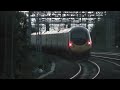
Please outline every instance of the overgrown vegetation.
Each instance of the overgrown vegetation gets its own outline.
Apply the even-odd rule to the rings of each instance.
[[[16,78],[19,78],[17,77],[22,75],[20,74],[21,72],[23,76],[24,73],[23,72],[23,69],[27,69],[25,68],[30,65],[31,64],[27,62],[30,62],[31,50],[28,44],[29,38],[27,34],[28,27],[27,18],[26,20],[27,16],[22,12],[18,12],[17,10],[16,15],[16,29],[14,33],[14,41],[15,45],[14,46],[15,50],[15,54],[16,68]],[[24,67],[25,65],[26,67]]]
[[[36,48],[31,46],[29,43],[30,37],[28,37],[27,32],[28,28],[29,30],[27,19],[26,20],[27,16],[22,12],[16,12],[16,31],[14,32],[15,38],[14,42],[15,44],[14,49],[15,47],[15,52],[16,68],[16,78],[32,78],[32,70],[35,68],[40,67],[40,68],[44,66],[44,70],[45,69],[47,70],[49,65],[48,58],[44,58],[47,57],[43,54],[38,52],[36,52]],[[32,29],[31,32],[31,33],[36,31],[36,29],[34,28],[30,28]]]
[[[26,60],[28,55],[29,49],[27,45],[29,38],[27,36],[27,32],[28,26],[26,18],[26,15],[24,13],[20,12],[16,12],[16,30],[14,36],[15,34],[15,41],[14,39],[15,43],[15,50],[16,58],[15,58],[17,62],[23,61]]]
[[[101,18],[99,22],[98,20],[93,27],[92,30],[91,35],[93,43],[93,49],[95,50],[96,49],[105,50],[105,46],[106,42],[105,44],[106,40],[105,38],[106,34],[105,32],[106,30],[106,25],[105,27],[106,22],[105,24],[105,18]]]
[[[108,36],[106,35],[110,36],[108,32],[109,32],[111,29],[113,33],[112,34],[114,38],[111,38],[115,41],[112,43],[112,47],[117,49],[119,49],[120,47],[120,24],[119,26],[120,22],[120,12],[116,11],[111,11],[106,13],[108,14],[104,17],[100,19],[102,20],[96,22],[92,29],[91,35],[92,37],[93,45],[93,49],[95,50],[100,49],[98,50],[104,51],[107,47],[107,39],[109,38],[105,38]],[[116,47],[117,45],[117,48]]]

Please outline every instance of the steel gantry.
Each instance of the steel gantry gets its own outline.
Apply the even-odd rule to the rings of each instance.
[[[89,24],[93,24],[107,13],[104,11],[33,11],[32,15],[30,16],[29,17],[29,18],[34,19],[38,18],[39,20],[39,24],[40,24],[48,30],[47,25],[48,27],[48,23],[51,27],[53,25],[53,27],[57,25],[54,24],[58,24],[71,25],[73,24],[78,25],[86,25],[84,26],[88,28],[88,26]],[[40,16],[36,16],[35,13],[38,13],[39,15]],[[52,25],[50,25],[51,23]]]

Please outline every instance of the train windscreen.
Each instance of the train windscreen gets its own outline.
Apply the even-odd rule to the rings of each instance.
[[[71,33],[71,40],[74,44],[78,45],[82,45],[86,43],[88,39],[88,37],[87,32],[82,30],[77,30],[72,32]]]

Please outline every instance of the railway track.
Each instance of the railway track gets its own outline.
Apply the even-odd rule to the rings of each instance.
[[[79,65],[80,69],[78,72],[79,73],[77,73],[73,76],[69,79],[95,79],[98,75],[100,72],[100,67],[94,62],[90,60],[89,60],[85,62],[81,62],[81,59],[79,63],[79,61],[75,62]]]
[[[99,59],[110,63],[111,63],[115,65],[120,66],[120,64],[117,63],[120,63],[120,55],[116,54],[112,53],[114,54],[110,53],[112,54],[107,54],[103,53],[105,54],[100,55],[102,54],[98,55],[100,54],[96,54],[90,55],[95,58],[101,58]],[[119,56],[119,58],[114,58],[112,57],[117,57],[115,56]],[[102,55],[103,55],[103,56],[102,57]]]
[[[110,54],[106,56],[102,56],[102,54],[94,54],[90,55],[93,57],[89,58],[89,60],[85,60],[85,58],[81,59],[79,58],[75,59],[78,61],[72,60],[67,60],[65,57],[65,59],[61,61],[62,60],[57,60],[56,63],[56,69],[59,66],[58,70],[54,71],[56,72],[52,74],[47,77],[46,80],[47,78],[50,79],[99,79],[106,78],[104,79],[109,78],[119,78],[119,74],[118,74],[115,75],[114,71],[115,72],[119,72],[120,66],[120,62],[118,58],[115,58],[111,57],[113,58],[109,57],[112,55],[113,56],[117,55],[118,57],[118,54]],[[114,74],[115,76],[109,76],[112,75],[113,75]],[[70,59],[74,59],[76,58],[72,58]],[[58,57],[59,59],[61,58],[59,57]],[[72,65],[73,63],[75,65]],[[116,76],[117,75],[117,77],[114,77]],[[72,66],[72,69],[71,67]]]
[[[81,65],[78,63],[77,63],[79,67],[79,69],[77,73],[70,78],[71,79],[73,79],[77,77],[81,72]]]
[[[118,76],[117,73],[116,74],[112,72],[116,72],[115,71],[118,72],[120,72],[119,68],[120,70],[120,57],[119,53],[115,54],[117,53],[97,53],[95,54],[90,55],[93,57],[89,60],[88,61],[92,63],[98,67],[98,72],[93,69],[92,68],[93,67],[89,66],[89,64],[84,62],[84,63],[81,64],[81,75],[78,75],[80,76],[75,78],[84,79],[98,79],[107,78],[120,78],[120,77],[118,77]],[[106,77],[106,76],[110,76],[107,74],[108,70],[110,70],[109,73],[110,74],[116,75],[114,76],[112,77],[113,76],[109,77]],[[101,69],[106,71],[102,71],[101,73],[100,67],[103,68]],[[91,68],[89,70],[84,69],[86,68]],[[90,73],[93,71],[94,74]],[[102,77],[99,76],[103,75],[102,76]],[[111,66],[110,68],[108,67]],[[94,56],[94,60],[93,58]],[[93,68],[95,68],[94,66]],[[96,76],[95,74],[96,72]],[[114,77],[116,76],[117,76],[117,77]],[[88,75],[85,75],[86,74]],[[90,75],[92,76],[89,76]],[[105,74],[105,77],[104,76]]]
[[[116,60],[120,60],[120,54],[118,53],[97,53],[93,52],[91,53],[92,55],[90,56],[94,57],[103,58],[103,59]]]
[[[56,66],[54,71],[50,74],[46,74],[44,75],[39,77],[43,77],[44,76],[44,78],[38,78],[41,79],[95,79],[98,75],[100,72],[100,67],[94,62],[90,60],[86,61],[87,60],[80,60],[80,59],[76,61],[74,60],[70,61],[72,60],[63,59],[58,57],[59,59],[56,58],[55,63]]]
[[[100,71],[100,67],[94,62],[89,60],[89,62],[90,62],[97,66],[98,70],[99,71],[95,74],[96,75],[91,78],[94,79],[99,75]]]
[[[101,75],[97,77],[100,79],[102,78],[107,79],[119,79],[120,78],[119,74],[120,76],[120,59],[119,58],[115,58],[115,57],[120,55],[112,53],[108,54],[104,53],[105,54],[101,53],[103,54],[96,54],[92,55],[94,54],[91,55],[94,62],[95,61],[96,62],[101,66],[102,70],[101,72],[103,72],[99,74]]]
[[[100,58],[100,60],[103,60],[107,62],[112,63],[118,66],[120,66],[119,63],[120,65],[120,55],[115,53],[109,53],[111,54],[105,53],[98,53],[90,55],[95,58]],[[116,59],[116,57],[117,57],[117,58]]]

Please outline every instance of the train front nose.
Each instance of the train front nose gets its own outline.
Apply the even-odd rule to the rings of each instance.
[[[91,50],[91,46],[87,44],[87,41],[85,44],[81,45],[77,45],[73,43],[72,46],[71,48],[70,46],[71,51],[74,53],[83,53],[89,50],[90,48]]]
[[[70,41],[72,41],[72,47],[70,48],[72,52],[77,53],[83,53],[87,51],[91,48],[92,43],[90,38],[89,35],[88,30],[86,28],[80,27],[76,27],[78,28],[74,28],[71,32],[71,36]]]

